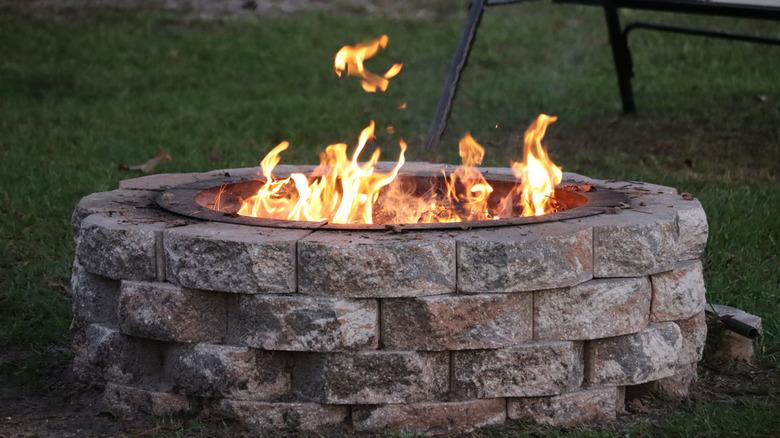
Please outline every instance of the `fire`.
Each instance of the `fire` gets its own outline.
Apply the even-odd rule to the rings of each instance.
[[[341,48],[337,53],[334,60],[334,67],[336,74],[340,77],[345,70],[348,76],[357,76],[361,78],[361,85],[364,91],[373,93],[379,90],[383,92],[386,91],[389,85],[389,80],[399,74],[403,66],[402,64],[394,64],[381,76],[366,70],[364,66],[364,61],[371,58],[388,45],[389,39],[387,35],[382,35],[374,40],[352,46],[347,45]]]
[[[520,163],[512,163],[512,169],[516,178],[522,181],[521,199],[523,216],[540,216],[554,211],[553,205],[555,186],[562,181],[562,169],[554,164],[549,157],[541,142],[549,125],[557,120],[557,117],[540,114],[527,130],[524,135],[524,161]]]
[[[351,157],[347,157],[347,145],[342,143],[329,145],[320,156],[320,164],[309,176],[299,173],[293,173],[288,178],[276,179],[273,175],[273,169],[280,161],[280,154],[289,147],[288,142],[282,142],[269,152],[260,164],[265,181],[254,196],[244,200],[238,214],[248,216],[303,221],[319,221],[326,220],[332,223],[360,223],[369,224],[373,223],[373,208],[377,201],[381,189],[393,182],[405,160],[404,155],[407,145],[402,139],[400,143],[400,157],[390,173],[379,173],[374,171],[380,155],[380,149],[375,149],[370,159],[361,165],[359,158],[367,143],[374,137],[375,125],[373,121],[360,134],[358,144]]]
[[[478,169],[485,156],[485,149],[468,133],[459,141],[459,152],[462,164],[448,175],[444,174],[442,187],[438,190],[434,187],[422,194],[417,193],[416,187],[407,187],[396,177],[405,162],[406,143],[401,139],[399,158],[389,173],[376,172],[381,150],[376,147],[368,161],[361,164],[359,159],[369,142],[374,139],[375,125],[373,121],[361,132],[354,152],[348,157],[346,144],[341,143],[329,145],[320,156],[320,164],[309,176],[296,172],[285,178],[275,178],[272,170],[281,162],[280,154],[289,147],[289,142],[282,142],[270,151],[260,163],[264,181],[256,194],[243,201],[238,214],[247,216],[302,221],[325,221],[336,224],[373,224],[377,220],[382,223],[420,223],[489,220],[519,216],[537,216],[554,212],[559,208],[554,200],[555,186],[561,182],[562,172],[549,158],[541,143],[547,128],[557,118],[542,114],[529,127],[524,136],[524,160],[511,165],[517,181],[514,187],[502,196],[496,198],[494,189]]]
[[[420,188],[397,176],[405,161],[406,143],[401,139],[399,158],[389,173],[376,172],[381,150],[376,147],[367,162],[360,162],[361,154],[375,137],[375,125],[373,121],[361,131],[354,151],[348,156],[348,147],[344,142],[330,145],[320,154],[320,165],[309,175],[294,173],[286,178],[276,178],[273,173],[289,143],[285,141],[273,148],[260,163],[264,180],[255,194],[242,201],[238,214],[246,216],[297,221],[325,221],[336,224],[411,223],[449,222],[489,220],[520,216],[537,216],[552,213],[561,208],[555,200],[555,186],[561,182],[562,172],[550,159],[541,142],[548,127],[557,117],[541,114],[525,132],[523,162],[512,162],[512,170],[517,182],[507,190],[506,185],[499,194],[478,169],[485,156],[485,149],[468,133],[459,142],[460,166],[428,187]],[[353,46],[344,46],[335,56],[334,67],[339,77],[345,70],[349,76],[360,76],[363,89],[368,92],[385,91],[391,78],[400,72],[402,65],[396,64],[382,76],[366,71],[363,63],[388,45],[389,38],[383,35],[375,40]],[[394,133],[394,127],[386,127],[387,132]]]

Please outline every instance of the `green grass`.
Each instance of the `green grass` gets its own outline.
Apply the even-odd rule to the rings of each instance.
[[[285,138],[294,145],[283,157],[284,162],[314,162],[322,146],[343,140],[353,144],[360,129],[373,118],[382,130],[391,124],[410,144],[412,158],[455,161],[457,137],[470,130],[488,150],[487,164],[503,165],[519,154],[518,142],[527,124],[541,111],[560,116],[547,138],[552,157],[567,170],[603,178],[630,178],[672,185],[700,197],[710,221],[710,242],[706,260],[706,278],[711,301],[738,306],[764,317],[766,357],[777,368],[780,339],[780,86],[780,48],[643,32],[631,35],[636,74],[635,89],[639,115],[620,118],[618,94],[601,12],[597,9],[533,4],[490,10],[484,20],[441,151],[429,155],[420,150],[462,22],[451,17],[424,21],[349,14],[333,15],[311,13],[225,21],[188,21],[153,11],[132,12],[92,11],[69,15],[35,14],[7,10],[0,14],[0,347],[26,350],[64,342],[70,317],[68,299],[55,284],[67,282],[73,250],[68,219],[74,203],[85,194],[114,188],[120,179],[135,176],[117,169],[120,164],[142,162],[164,148],[175,158],[158,171],[173,172],[253,165],[272,146]],[[390,47],[370,64],[376,72],[399,60],[406,66],[385,95],[362,94],[356,79],[337,79],[330,65],[338,47],[382,33],[390,34]],[[732,433],[724,409],[737,409],[746,424],[777,425],[765,408],[707,406],[669,418],[664,430],[639,428],[639,434],[693,435],[698,430]],[[721,28],[780,38],[775,23],[632,13],[628,17]],[[379,138],[387,160],[397,155],[395,139],[383,133]],[[692,429],[684,424],[693,417],[698,420]]]

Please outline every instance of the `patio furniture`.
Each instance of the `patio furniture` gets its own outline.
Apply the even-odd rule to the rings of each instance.
[[[619,9],[631,9],[666,12],[780,21],[780,0],[552,0],[556,3],[565,4],[577,4],[603,7],[613,56],[624,113],[634,113],[636,109],[631,82],[633,75],[633,65],[627,39],[632,31],[642,29],[765,44],[780,45],[780,39],[745,35],[713,30],[698,29],[640,21],[631,23],[623,28],[619,21]],[[538,0],[472,0],[464,29],[446,78],[444,89],[440,97],[429,133],[426,147],[429,151],[437,146],[446,127],[462,71],[467,61],[483,12],[489,7],[508,5]]]

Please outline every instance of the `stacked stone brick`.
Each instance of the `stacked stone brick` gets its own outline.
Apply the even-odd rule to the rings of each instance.
[[[705,292],[700,259],[707,240],[707,222],[699,201],[680,198],[673,189],[649,184],[604,182],[569,173],[566,178],[627,192],[632,206],[619,212],[560,222],[490,229],[396,233],[321,231],[264,228],[198,221],[159,211],[153,200],[166,186],[215,177],[221,173],[160,175],[123,181],[118,190],[84,197],[73,214],[77,253],[73,271],[75,370],[82,378],[105,384],[105,401],[119,414],[223,416],[260,429],[320,430],[329,427],[363,431],[395,429],[429,433],[464,431],[517,419],[562,426],[612,419],[622,408],[623,388],[655,381],[659,388],[686,389],[700,360],[706,332],[703,313]],[[256,170],[228,170],[233,176]]]

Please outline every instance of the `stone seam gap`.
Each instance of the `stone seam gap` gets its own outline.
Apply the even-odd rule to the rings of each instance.
[[[455,237],[455,294],[460,294],[461,290],[459,274],[459,267],[461,263],[460,261],[459,252],[461,243]]]
[[[298,239],[295,240],[293,249],[295,254],[294,253],[295,263],[295,279],[295,287],[293,293],[300,294],[300,287],[299,283],[300,275],[299,244],[301,240],[313,235],[317,230],[313,230],[304,235]]]
[[[536,320],[536,298],[538,291],[532,291],[531,294],[531,340],[536,342],[537,338],[537,330],[535,326]]]
[[[582,348],[583,354],[582,361],[583,359],[583,377],[582,382],[580,386],[581,389],[589,389],[591,386],[588,377],[592,368],[592,364],[589,359],[592,342],[591,340],[585,340]]]
[[[647,277],[650,284],[650,305],[648,318],[648,322],[646,327],[650,325],[655,322],[653,315],[653,307],[655,299],[655,288],[652,274]]]
[[[164,235],[164,230],[158,230],[154,232],[155,238],[155,268],[156,280],[159,282],[164,282],[166,278],[166,271],[167,269],[165,261],[164,242],[163,243]]]
[[[384,340],[382,334],[383,319],[382,312],[382,305],[383,299],[376,299],[377,305],[377,324],[376,328],[377,344],[377,350],[384,350]]]
[[[448,350],[448,378],[449,398],[452,399],[454,395],[454,356],[452,350]]]

